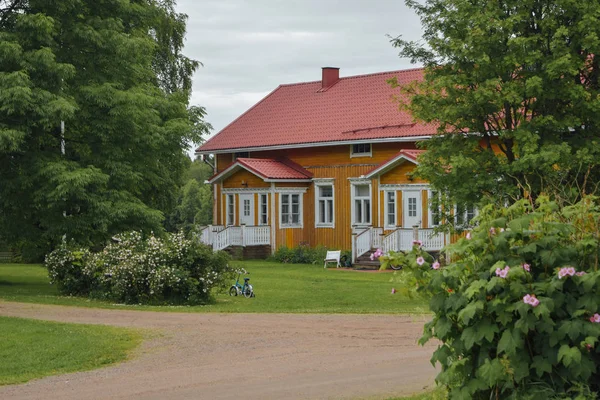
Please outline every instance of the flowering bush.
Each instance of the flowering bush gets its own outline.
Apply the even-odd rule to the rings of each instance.
[[[600,391],[600,275],[598,271],[599,257],[600,208],[596,198],[588,197],[576,205],[562,209],[542,196],[534,206],[524,200],[508,208],[485,208],[480,214],[479,225],[465,238],[446,249],[451,261],[446,267],[418,258],[423,256],[416,246],[411,253],[396,257],[392,254],[381,258],[383,263],[404,263],[404,282],[411,282],[417,290],[430,296],[430,308],[434,315],[433,320],[426,324],[421,344],[435,338],[441,342],[432,358],[432,363],[440,362],[441,369],[436,381],[447,388],[451,399],[497,399],[596,398]]]
[[[153,236],[144,239],[140,232],[129,232],[115,237],[114,243],[109,244],[100,252],[92,253],[86,249],[71,249],[65,244],[45,257],[51,282],[57,284],[60,292],[67,295],[82,295],[132,304],[195,304],[207,302],[212,288],[223,287],[233,278],[234,272],[228,266],[229,256],[223,252],[213,252],[212,249],[200,243],[186,239],[182,233],[168,235],[163,239]]]

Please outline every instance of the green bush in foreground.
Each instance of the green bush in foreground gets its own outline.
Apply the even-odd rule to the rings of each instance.
[[[130,232],[115,237],[115,243],[111,243],[99,252],[93,253],[86,249],[71,249],[65,244],[48,255],[46,261],[51,283],[55,283],[62,294],[108,299],[129,304],[198,304],[205,303],[209,300],[211,289],[223,287],[233,278],[234,271],[228,266],[229,256],[223,252],[213,252],[211,248],[195,241],[186,239],[182,233],[168,235],[163,239],[153,236],[144,239],[139,232]]]
[[[407,256],[388,255],[381,258],[384,264],[404,262],[405,282],[413,282],[415,290],[431,295],[430,308],[434,315],[433,320],[426,324],[421,344],[433,338],[442,341],[431,360],[433,364],[440,362],[442,370],[435,380],[448,389],[450,399],[594,399],[600,392],[600,275],[598,271],[599,251],[600,211],[597,198],[587,197],[577,205],[563,208],[545,198],[540,198],[535,206],[524,200],[508,208],[485,208],[479,216],[479,226],[464,238],[447,249],[451,262],[446,267],[421,257],[422,250],[417,248]]]

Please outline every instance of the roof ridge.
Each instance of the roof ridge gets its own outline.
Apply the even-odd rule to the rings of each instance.
[[[342,80],[357,79],[379,75],[385,75],[393,73],[413,72],[414,71],[423,70],[425,67],[415,67],[415,68],[396,70],[372,73],[348,76],[339,78],[339,79],[336,83]],[[315,81],[310,81],[290,83],[280,84],[279,87],[288,86],[295,86],[313,84],[322,82],[320,80],[313,80]]]

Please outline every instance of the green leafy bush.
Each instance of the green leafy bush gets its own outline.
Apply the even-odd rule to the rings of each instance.
[[[433,355],[431,363],[440,363],[442,369],[436,381],[447,388],[451,399],[592,399],[600,393],[600,274],[598,270],[599,255],[600,208],[596,198],[588,197],[575,206],[561,208],[542,196],[535,206],[524,200],[506,208],[486,208],[480,213],[479,224],[468,236],[446,249],[451,262],[446,266],[416,259],[419,248],[404,256],[392,254],[381,258],[383,264],[400,263],[404,265],[405,281],[431,296],[430,307],[434,315],[433,320],[426,324],[421,344],[435,338],[441,343]]]
[[[62,294],[102,298],[130,304],[195,304],[204,303],[209,300],[211,289],[224,287],[233,277],[234,271],[228,267],[229,256],[223,252],[213,252],[211,248],[195,241],[186,239],[182,233],[168,235],[163,239],[151,235],[145,239],[138,231],[115,236],[115,243],[108,244],[101,252],[93,253],[86,249],[71,249],[65,244],[45,257],[51,282],[56,284]]]
[[[321,264],[323,263],[328,249],[323,246],[319,246],[312,248],[306,244],[302,244],[294,248],[279,247],[275,253],[271,257],[272,260],[282,263],[303,264]],[[342,252],[348,256],[349,257],[351,252]]]

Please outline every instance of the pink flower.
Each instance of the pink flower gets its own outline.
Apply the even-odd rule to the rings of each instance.
[[[574,276],[576,272],[575,268],[573,267],[564,267],[560,269],[558,273],[558,278],[561,279],[564,277],[569,276]]]
[[[394,288],[391,289],[391,294],[395,294],[396,293],[396,289]]]
[[[417,246],[422,247],[423,244],[421,240],[413,240],[412,243],[413,246]]]
[[[525,263],[521,265],[523,266],[522,267],[525,271],[530,272],[530,265],[526,263]]]
[[[578,276],[582,276],[586,275],[586,272],[584,271],[579,271],[581,272],[576,272],[575,275]]]
[[[440,268],[440,263],[437,261],[435,261],[432,265],[432,269],[437,270]]]
[[[500,232],[504,232],[506,230],[504,228],[500,228]]]
[[[375,252],[371,254],[370,258],[372,261],[377,258],[381,257],[383,254],[383,253],[382,249],[378,248]]]
[[[526,305],[527,304],[531,305],[532,307],[536,307],[539,305],[540,301],[536,298],[534,294],[528,294],[523,297],[523,300]]]
[[[510,269],[511,268],[507,265],[504,269],[497,268],[495,272],[497,276],[501,277],[502,278],[506,278],[508,273]]]
[[[489,231],[491,235],[495,235],[496,231],[494,227],[491,227],[489,230]]]
[[[589,318],[590,322],[596,323],[600,323],[600,314],[596,313],[591,317]]]
[[[418,257],[416,260],[417,264],[420,266],[421,266],[425,263],[425,259],[422,257]]]
[[[471,232],[467,232],[466,237],[467,240],[470,240],[471,238]]]

